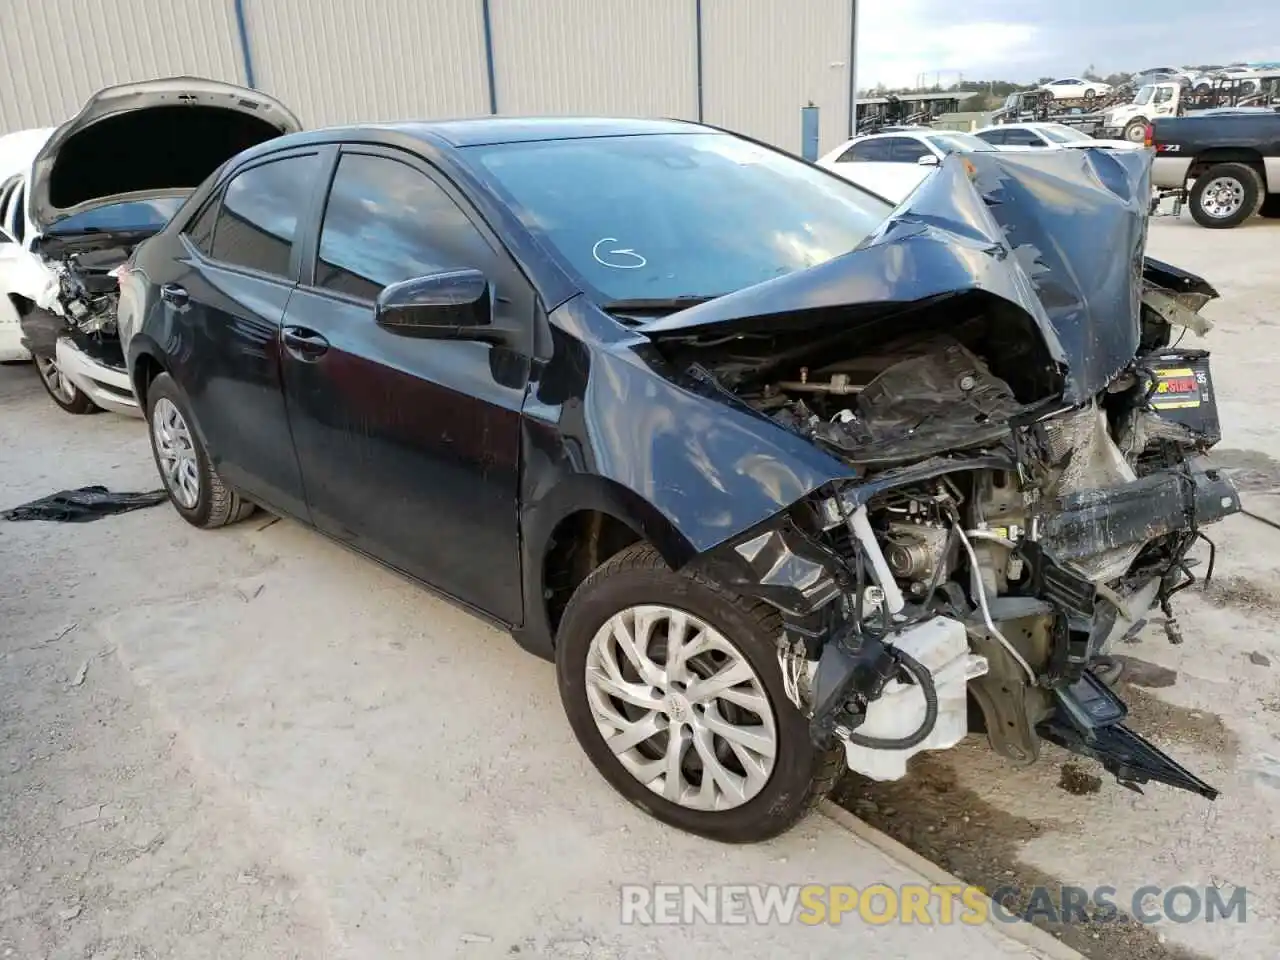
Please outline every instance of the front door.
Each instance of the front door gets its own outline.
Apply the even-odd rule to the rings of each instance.
[[[304,265],[304,282],[289,301],[284,318],[284,378],[290,421],[313,519],[318,527],[508,624],[521,623],[522,606],[517,518],[522,404],[528,376],[528,345],[514,350],[473,341],[421,339],[394,333],[375,324],[373,301],[387,284],[452,269],[475,268],[485,273],[495,291],[495,319],[532,333],[534,292],[490,235],[475,224],[460,197],[421,160],[393,151],[361,148],[341,154],[326,203],[312,264]]]
[[[307,513],[297,459],[290,443],[281,369],[281,322],[295,287],[300,254],[295,248],[299,230],[311,207],[327,155],[314,151],[272,156],[271,160],[239,171],[190,223],[182,236],[192,255],[177,264],[173,276],[157,277],[167,328],[178,341],[167,350],[179,382],[186,385],[191,408],[215,468],[227,483],[276,509],[306,519]]]

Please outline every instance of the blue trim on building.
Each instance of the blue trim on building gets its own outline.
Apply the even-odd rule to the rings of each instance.
[[[858,0],[850,0],[851,4],[850,17],[850,41],[848,71],[849,80],[848,123],[848,135],[851,139],[856,134],[856,114],[857,110],[856,99],[857,91],[856,87],[857,37]]]
[[[695,0],[696,67],[697,121],[704,122],[704,94],[703,71],[703,35],[702,31],[703,17],[702,0]]]
[[[246,16],[244,6],[244,0],[234,0],[234,14],[237,26],[245,76],[246,86],[250,88],[256,88],[255,76]]]
[[[490,0],[481,0],[489,99],[490,114],[495,116],[498,112],[495,73],[495,65],[491,18]]]

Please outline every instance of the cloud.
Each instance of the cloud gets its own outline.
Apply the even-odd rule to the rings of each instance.
[[[1206,31],[1204,0],[1078,0],[1069,4],[1035,4],[1020,0],[967,0],[963,5],[944,0],[860,0],[858,78],[860,87],[916,85],[918,78],[947,85],[962,79],[1034,80],[1042,76],[1076,75],[1091,65],[1100,72],[1133,71],[1156,66],[1280,60],[1280,4],[1275,0],[1233,0],[1230,31]]]

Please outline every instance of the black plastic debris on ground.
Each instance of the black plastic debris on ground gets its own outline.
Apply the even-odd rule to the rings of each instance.
[[[111,515],[157,505],[167,500],[167,493],[163,490],[138,493],[134,492],[111,492],[105,486],[93,485],[71,490],[67,490],[3,511],[0,516],[9,521],[40,520],[60,522],[87,522]]]

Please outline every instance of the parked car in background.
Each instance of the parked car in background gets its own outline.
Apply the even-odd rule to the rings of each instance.
[[[48,283],[48,275],[41,261],[30,249],[34,234],[28,214],[26,182],[32,163],[54,128],[19,131],[0,137],[0,362],[29,361],[32,353],[23,345],[20,321],[24,308],[22,291],[30,291]]]
[[[1088,80],[1080,78],[1063,78],[1043,84],[1041,88],[1050,92],[1055,99],[1079,99],[1090,100],[1110,92],[1112,88],[1109,84],[1100,81]]]
[[[161,229],[194,187],[238,151],[300,127],[296,117],[272,97],[231,84],[181,76],[105,88],[90,98],[77,115],[51,132],[43,131],[40,145],[8,188],[7,200],[14,209],[25,204],[21,252],[0,269],[9,305],[19,314],[23,347],[34,356],[42,382],[56,404],[68,412],[82,414],[102,409],[141,416],[128,379],[116,330],[117,282],[114,271],[129,255],[136,244]]]
[[[952,748],[969,732],[968,695],[994,750],[1028,764],[1046,739],[1099,760],[1127,786],[1156,779],[1213,799],[1217,792],[1123,725],[1124,704],[1090,669],[1184,583],[1185,553],[1215,520],[1240,509],[1235,489],[1202,456],[1217,440],[1207,355],[1176,352],[1172,337],[1215,292],[1204,280],[1144,257],[1148,157],[1134,151],[955,151],[897,208],[823,168],[733,134],[685,122],[578,118],[490,119],[335,128],[283,137],[244,152],[217,172],[122,269],[119,323],[134,391],[146,410],[157,470],[177,512],[194,527],[221,527],[263,504],[416,578],[511,630],[527,649],[555,661],[560,695],[574,733],[603,778],[653,817],[725,841],[759,841],[785,829],[834,783],[844,765],[881,780],[902,778],[914,752]]]
[[[919,127],[896,129],[888,132],[854,137],[817,160],[819,165],[896,204],[904,199],[936,170],[942,159],[953,152],[974,150],[983,151],[992,149],[987,143],[969,134]]]
[[[1267,108],[1237,109],[1207,111],[1189,116],[1157,119],[1148,130],[1148,140],[1155,153],[1152,174],[1153,185],[1167,196],[1188,204],[1193,217],[1200,226],[1217,229],[1234,227],[1257,214],[1269,218],[1280,217],[1280,114]]]
[[[1000,124],[984,128],[974,132],[973,136],[1001,150],[1032,148],[1053,148],[1074,149],[1100,147],[1119,149],[1142,149],[1143,144],[1122,140],[1098,139],[1066,124],[1046,122],[1042,123],[1018,123]]]

